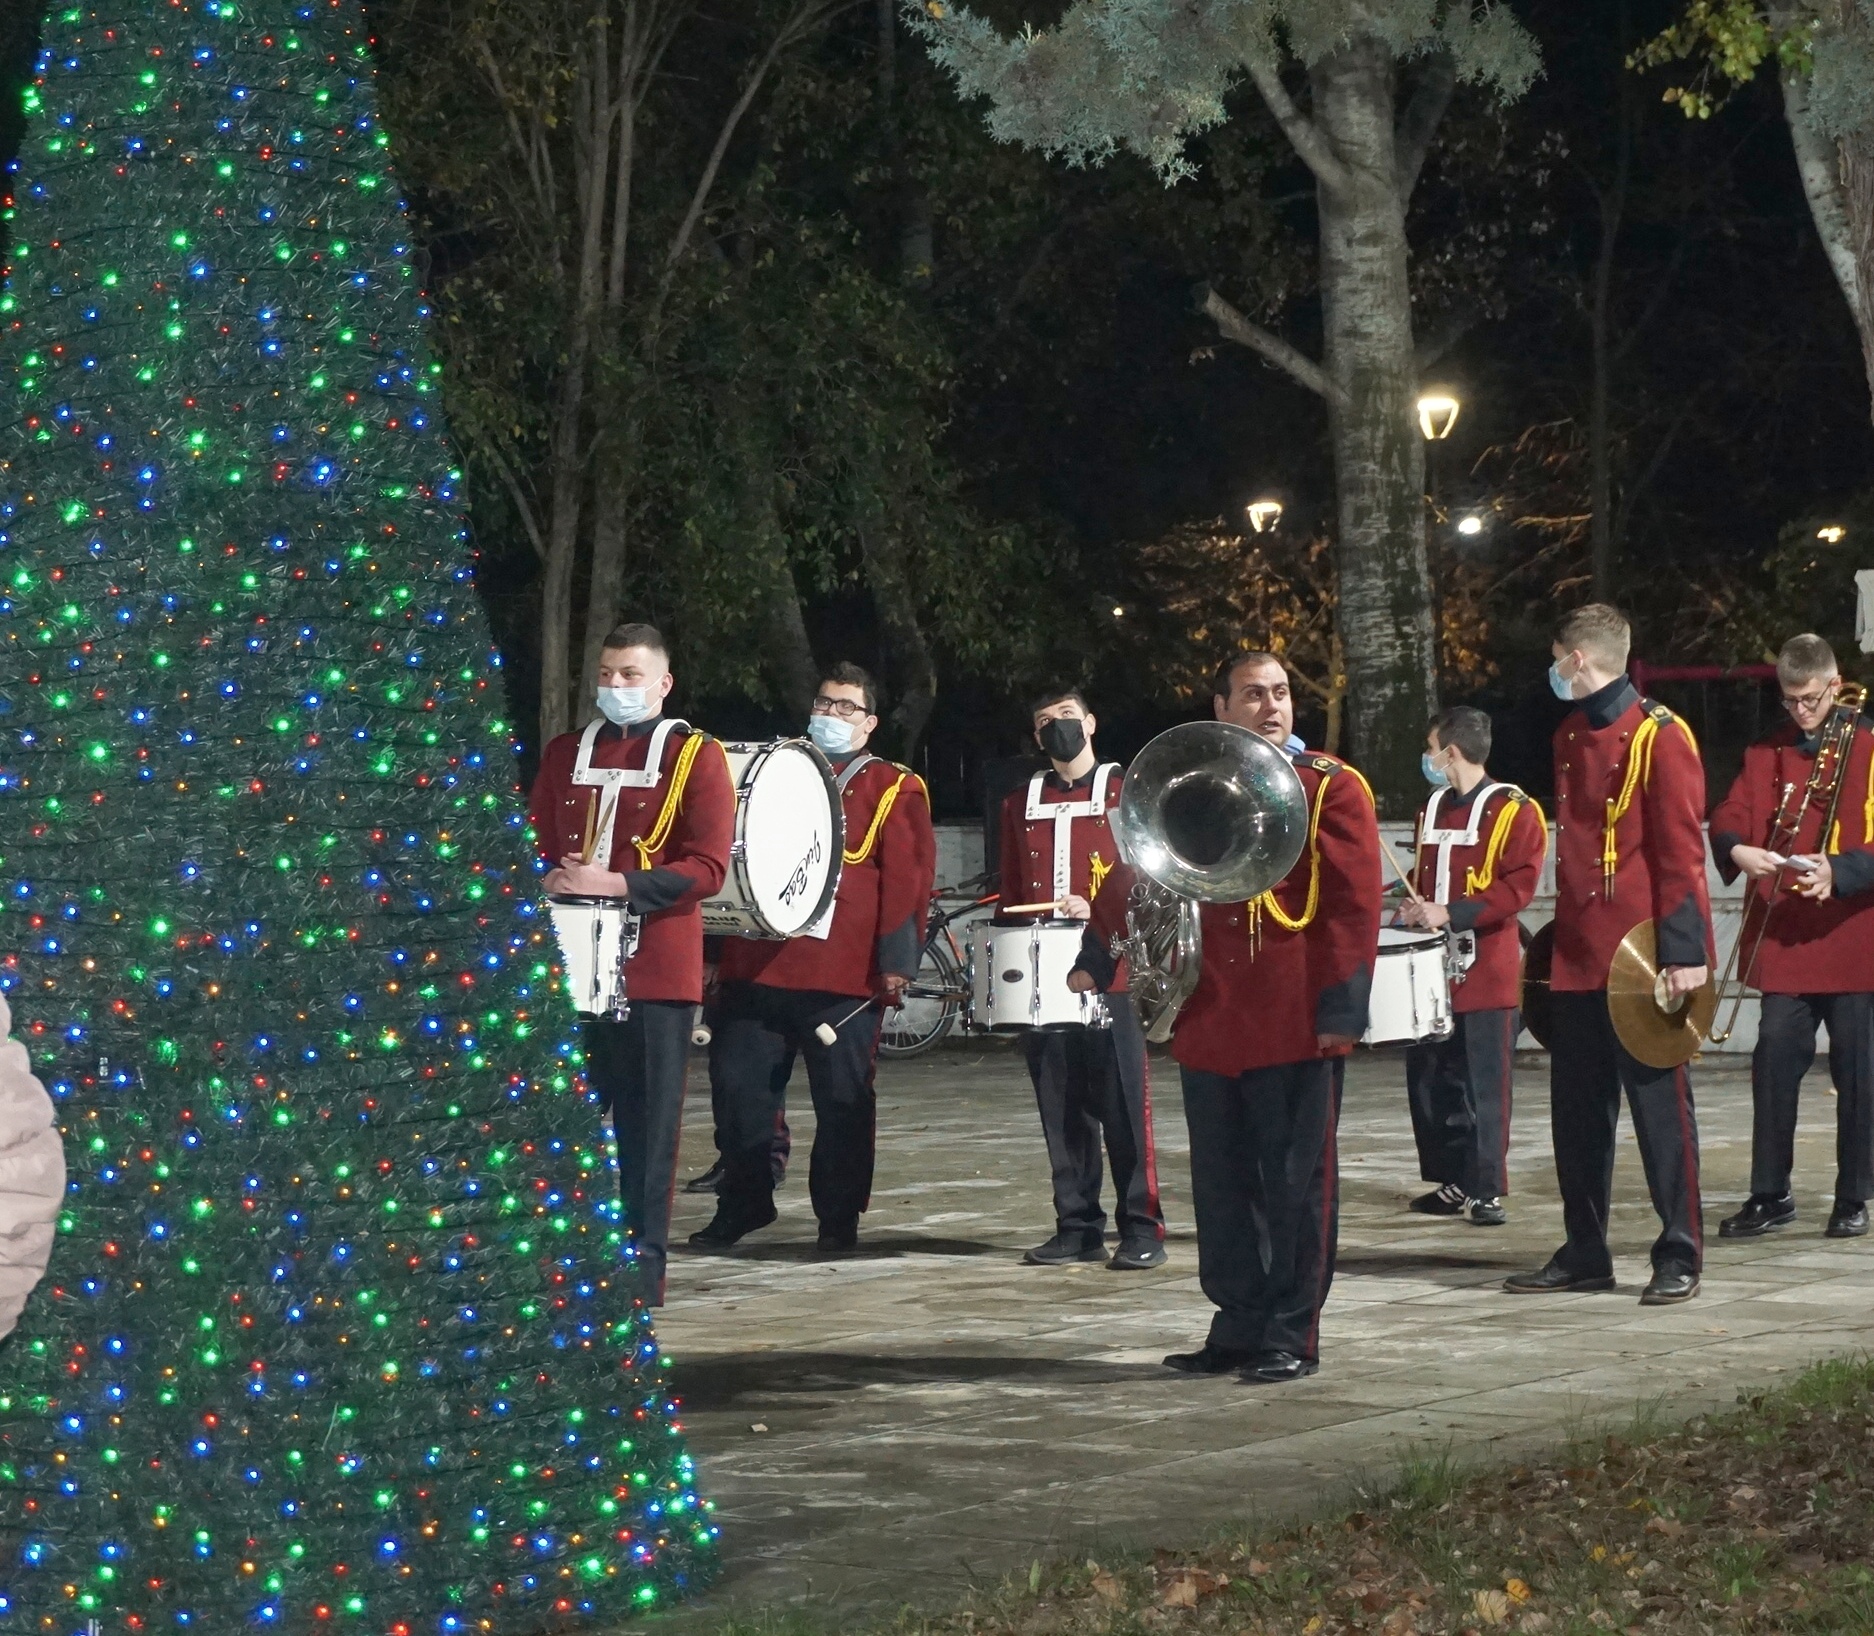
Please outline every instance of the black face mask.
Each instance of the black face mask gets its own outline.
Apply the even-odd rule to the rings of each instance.
[[[1077,718],[1054,718],[1043,724],[1037,734],[1041,748],[1053,761],[1065,763],[1073,761],[1085,748],[1086,736],[1083,723]]]

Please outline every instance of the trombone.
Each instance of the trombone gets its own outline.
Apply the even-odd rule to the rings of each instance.
[[[1815,761],[1798,802],[1794,782],[1784,784],[1767,849],[1786,858],[1793,855],[1810,809],[1819,805],[1824,813],[1817,844],[1825,850],[1835,825],[1854,737],[1867,701],[1868,688],[1856,683],[1841,684],[1833,707],[1819,729]],[[1778,902],[1777,890],[1794,891],[1794,885],[1782,886],[1783,863],[1778,865],[1767,894],[1759,897],[1755,881],[1748,881],[1738,935],[1718,987],[1720,994],[1730,993],[1731,1007],[1727,1023],[1709,1035],[1711,1043],[1722,1043],[1732,1036],[1753,976],[1767,927]],[[1755,909],[1755,928],[1752,936],[1752,916]]]

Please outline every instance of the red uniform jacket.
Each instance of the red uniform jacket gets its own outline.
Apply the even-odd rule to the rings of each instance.
[[[1745,935],[1752,940],[1764,928],[1751,983],[1765,993],[1864,993],[1874,991],[1874,868],[1874,732],[1863,722],[1855,733],[1844,772],[1834,827],[1826,840],[1820,835],[1824,804],[1812,803],[1790,851],[1810,855],[1827,850],[1833,874],[1833,897],[1819,905],[1785,888],[1774,891],[1775,907],[1766,924],[1761,917],[1772,896],[1772,881],[1753,883]],[[1789,812],[1797,810],[1814,764],[1815,739],[1804,740],[1792,722],[1746,751],[1742,771],[1710,819],[1711,846],[1718,868],[1728,883],[1740,874],[1730,855],[1738,843],[1766,848],[1785,787],[1793,786]],[[1795,877],[1785,873],[1781,885],[1786,888]]]
[[[935,843],[926,788],[914,772],[868,755],[842,792],[846,845],[831,930],[825,939],[802,935],[783,941],[727,937],[711,942],[719,951],[719,974],[722,981],[750,981],[774,988],[865,997],[879,990],[881,973],[916,976],[935,871]],[[834,762],[842,776],[859,756]]]
[[[1124,769],[1106,762],[1069,787],[1050,769],[1011,792],[1002,805],[1000,845],[1000,897],[1004,906],[1049,901],[1071,892],[1095,904],[1120,859],[1106,816],[1117,804]],[[1128,986],[1124,963],[1120,962],[1107,990],[1122,991]],[[1129,881],[1119,889],[1119,908],[1129,887]],[[1023,916],[1010,923],[1023,923],[1035,917]]]
[[[1365,1028],[1380,923],[1382,888],[1377,820],[1371,792],[1355,768],[1325,753],[1301,752],[1294,759],[1310,809],[1310,835],[1302,856],[1283,881],[1251,903],[1202,904],[1202,958],[1199,984],[1176,1018],[1171,1053],[1185,1067],[1227,1076],[1321,1057],[1317,1034],[1361,1035]],[[1113,963],[1098,959],[1102,943],[1124,925],[1124,902],[1133,878],[1129,869],[1109,882],[1099,901],[1079,964],[1102,980]]]
[[[1624,676],[1583,700],[1562,722],[1555,733],[1557,897],[1552,987],[1565,993],[1604,989],[1615,951],[1625,934],[1644,919],[1656,921],[1661,965],[1707,965],[1714,959],[1705,866],[1703,766],[1691,730],[1665,707],[1641,697]]]
[[[1452,991],[1453,1010],[1465,1013],[1517,1007],[1520,1003],[1521,951],[1517,917],[1536,894],[1547,849],[1547,822],[1538,804],[1517,787],[1484,781],[1465,797],[1448,788],[1433,796],[1419,822],[1414,886],[1425,899],[1449,906],[1451,930],[1475,935],[1475,960]]]
[[[625,970],[629,998],[699,1003],[702,996],[702,933],[699,907],[724,881],[734,830],[736,796],[719,743],[674,722],[663,740],[656,783],[618,787],[616,813],[607,850],[603,838],[595,846],[594,861],[625,875],[631,906],[644,917],[639,947]],[[552,864],[582,851],[592,816],[603,812],[609,787],[574,781],[585,734],[564,734],[548,743],[531,795],[530,814],[540,855]],[[662,718],[621,730],[607,722],[591,733],[589,766],[594,776],[612,768],[643,775]]]

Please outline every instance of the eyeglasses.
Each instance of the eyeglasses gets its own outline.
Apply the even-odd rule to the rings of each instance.
[[[1812,711],[1832,702],[1833,697],[1832,690],[1825,690],[1819,692],[1797,696],[1783,695],[1781,701],[1784,708],[1792,712],[1799,711]]]
[[[811,708],[813,715],[835,715],[845,720],[851,720],[869,713],[865,704],[861,701],[819,695],[813,700]]]

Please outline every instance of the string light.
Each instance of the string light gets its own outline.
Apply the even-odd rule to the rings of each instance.
[[[18,1549],[0,1569],[0,1632],[311,1630],[487,1636],[605,1625],[681,1594],[710,1572],[718,1531],[697,1489],[554,966],[501,713],[501,673],[477,599],[408,232],[375,113],[368,32],[356,0],[143,0],[139,5],[54,7],[26,107],[30,125],[0,238],[0,368],[11,404],[0,451],[0,986],[61,1116],[72,1180],[51,1269],[0,1366],[0,1514]]]

